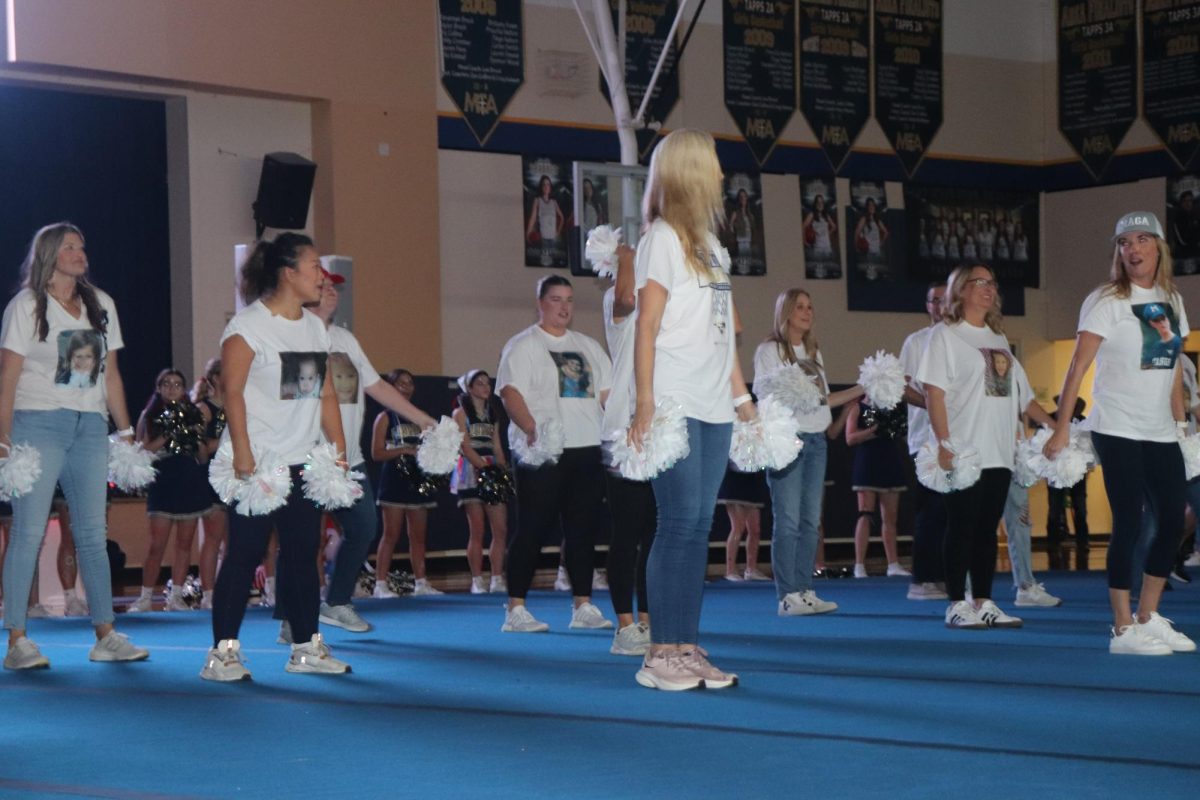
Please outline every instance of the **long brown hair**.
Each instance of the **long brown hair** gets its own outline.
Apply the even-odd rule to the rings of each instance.
[[[724,218],[722,191],[722,175],[712,136],[706,132],[692,129],[677,129],[666,136],[658,145],[652,155],[642,203],[642,216],[647,226],[658,219],[664,220],[678,236],[688,265],[699,277],[706,278],[710,275],[709,258],[697,254],[708,250],[708,234],[715,234]]]
[[[39,341],[45,341],[49,333],[49,325],[47,317],[48,287],[54,274],[59,250],[66,235],[73,233],[83,241],[84,237],[79,228],[70,222],[58,222],[41,228],[33,237],[26,256],[21,266],[22,286],[31,290],[35,298],[35,321],[37,326]],[[75,278],[76,289],[91,326],[102,333],[107,333],[107,316],[102,309],[94,288],[87,279],[86,274]]]
[[[781,359],[785,364],[796,363],[798,360],[788,334],[788,323],[800,296],[807,297],[812,302],[811,296],[805,289],[794,287],[779,294],[775,305],[773,330],[766,340],[775,343]],[[802,343],[808,358],[816,360],[819,352],[819,346],[811,327],[802,335]]]

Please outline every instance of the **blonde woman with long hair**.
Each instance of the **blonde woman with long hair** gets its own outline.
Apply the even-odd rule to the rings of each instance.
[[[789,364],[795,364],[812,377],[820,392],[821,402],[814,412],[797,415],[797,431],[803,443],[799,456],[783,470],[767,470],[767,481],[772,500],[773,522],[771,555],[778,602],[778,613],[782,616],[800,616],[832,612],[838,605],[818,597],[812,587],[813,574],[819,535],[827,455],[826,429],[833,423],[831,409],[860,398],[864,391],[859,385],[830,394],[824,363],[814,331],[814,310],[811,295],[799,287],[781,292],[776,301],[772,332],[757,348],[754,360],[756,391],[762,396],[761,378]]]
[[[635,411],[628,439],[638,447],[650,428],[657,402],[668,396],[684,409],[690,448],[689,455],[652,480],[658,515],[656,538],[647,562],[647,586],[653,617],[651,644],[636,678],[642,686],[666,690],[735,686],[738,676],[713,667],[697,644],[710,529],[718,491],[728,458],[734,416],[751,421],[757,414],[736,359],[734,318],[728,256],[715,235],[722,213],[722,173],[710,134],[681,128],[666,136],[653,153],[643,199],[644,233],[638,245],[635,267],[638,310],[634,346]]]
[[[1171,256],[1158,218],[1150,212],[1138,211],[1125,214],[1116,224],[1109,281],[1092,292],[1082,306],[1074,353],[1060,394],[1061,424],[1044,448],[1047,457],[1055,457],[1068,442],[1067,424],[1086,371],[1096,361],[1091,414],[1085,423],[1103,470],[1105,488],[1113,513],[1113,530],[1107,557],[1109,599],[1113,614],[1110,653],[1156,656],[1196,650],[1195,644],[1158,613],[1159,602],[1174,561],[1184,523],[1186,476],[1177,437],[1186,429],[1180,350],[1189,329],[1182,299],[1174,284]],[[1146,558],[1136,617],[1130,608],[1135,549],[1144,507],[1154,512],[1158,534]]]
[[[931,333],[915,377],[923,385],[931,427],[942,469],[952,469],[955,450],[973,449],[979,452],[982,473],[975,485],[945,494],[947,525],[944,546],[947,591],[950,602],[944,618],[948,628],[1021,627],[1022,621],[1003,612],[991,599],[997,552],[997,529],[1009,491],[1020,415],[1025,412],[1035,422],[1054,428],[1053,419],[1037,404],[1022,367],[1013,355],[1003,331],[998,286],[989,267],[959,267],[950,274],[943,304],[942,322]],[[974,602],[966,600],[966,581],[969,573]]]

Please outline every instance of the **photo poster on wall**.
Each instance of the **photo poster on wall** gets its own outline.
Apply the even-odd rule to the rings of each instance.
[[[836,180],[830,178],[799,178],[802,209],[803,247],[806,278],[812,280],[839,279],[842,275],[837,216]]]
[[[1171,250],[1174,272],[1178,276],[1200,274],[1200,176],[1189,174],[1166,179],[1166,234]]]
[[[439,0],[441,80],[443,86],[481,147],[488,140],[507,106],[524,81],[522,3],[514,0],[495,3],[469,3],[458,0]]]
[[[525,265],[532,267],[568,267],[568,232],[572,223],[573,197],[571,187],[571,161],[541,156],[523,155],[522,160],[525,251]]]
[[[760,276],[766,274],[765,244],[761,177],[758,173],[732,172],[726,174],[724,181],[724,191],[726,214],[725,224],[721,233],[721,242],[728,249],[731,259],[731,275]]]
[[[1181,169],[1188,168],[1200,147],[1200,23],[1200,0],[1147,0],[1142,5],[1142,72],[1143,114],[1147,123],[1163,143],[1166,149]]]
[[[912,278],[904,264],[907,234],[903,210],[889,208],[887,185],[882,181],[850,181],[850,199],[846,202],[843,235],[846,265],[847,309],[851,311],[872,311],[924,313],[925,283]]]
[[[909,246],[908,259],[911,275],[924,280],[944,279],[955,267],[962,265],[983,265],[991,268],[1002,286],[1037,288],[1039,284],[1039,198],[1037,193],[919,186],[906,185],[904,192]]]

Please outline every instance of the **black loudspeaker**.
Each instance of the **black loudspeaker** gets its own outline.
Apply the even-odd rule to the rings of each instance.
[[[287,152],[274,152],[264,156],[257,197],[253,208],[259,236],[265,227],[293,230],[305,228],[316,168],[316,164],[295,153]]]

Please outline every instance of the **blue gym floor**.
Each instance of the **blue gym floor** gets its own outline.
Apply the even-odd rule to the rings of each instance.
[[[639,660],[609,655],[611,632],[568,632],[569,598],[544,591],[530,595],[530,609],[553,627],[549,634],[501,634],[502,597],[461,595],[359,601],[358,607],[377,627],[366,635],[325,628],[336,655],[352,663],[354,674],[337,677],[286,674],[286,647],[274,644],[278,626],[264,609],[249,611],[241,639],[254,682],[219,686],[197,678],[211,634],[206,611],[119,616],[118,627],[152,655],[141,664],[92,664],[86,660],[92,634],[86,619],[33,620],[29,632],[54,665],[47,671],[0,673],[0,797],[224,797],[467,798],[779,798],[890,797],[1193,797],[1200,782],[1200,655],[1118,657],[1107,654],[1107,602],[1102,573],[1045,573],[1046,587],[1066,601],[1057,609],[1013,609],[1006,575],[998,575],[996,597],[1027,621],[1024,630],[948,631],[941,622],[945,603],[907,601],[904,579],[819,580],[818,593],[842,605],[834,615],[778,618],[772,584],[711,582],[706,593],[701,642],[718,666],[741,673],[741,687],[669,695],[640,688],[633,678]],[[1200,638],[1200,582],[1167,594],[1162,612],[1186,632]],[[596,601],[610,615],[607,593]]]

